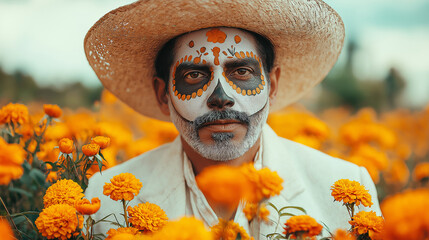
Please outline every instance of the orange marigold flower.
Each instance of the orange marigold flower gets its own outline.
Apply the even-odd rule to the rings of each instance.
[[[368,233],[368,234],[373,240],[373,235],[376,234],[381,233],[383,226],[383,218],[376,215],[377,214],[373,211],[368,212],[364,211],[362,211],[354,215],[352,219],[352,220],[348,222],[352,225],[353,231],[356,235],[360,235]]]
[[[89,157],[93,156],[99,153],[100,147],[98,144],[92,143],[91,144],[87,144],[83,146],[82,147],[82,151],[84,154],[85,155]]]
[[[62,115],[62,111],[60,107],[58,105],[48,104],[44,104],[43,106],[45,114],[46,114],[50,117],[54,118],[58,118]]]
[[[225,206],[232,209],[237,207],[240,200],[242,198],[250,191],[248,181],[239,168],[223,165],[218,165],[205,168],[200,174],[196,176],[196,181],[200,189],[209,201],[213,201],[217,204]]]
[[[97,136],[91,139],[91,143],[96,144],[100,146],[100,149],[104,149],[108,147],[110,144],[110,139],[109,137],[101,136]]]
[[[111,183],[105,183],[104,187],[103,194],[110,197],[112,199],[117,201],[122,200],[126,200],[128,201],[134,199],[134,196],[138,195],[139,192],[142,186],[142,184],[133,174],[129,173],[122,173],[116,176],[111,179]]]
[[[167,239],[182,240],[192,240],[196,239],[201,240],[215,240],[210,232],[206,228],[203,222],[199,220],[194,217],[182,217],[181,219],[172,222],[168,222],[160,231],[156,232],[151,236],[150,240],[163,240]]]
[[[385,240],[419,240],[427,238],[429,231],[429,215],[425,214],[429,208],[429,189],[419,189],[417,190],[410,190],[387,198],[382,202],[381,207],[385,220],[385,222],[382,234]]]
[[[2,218],[0,218],[0,236],[2,236],[2,239],[5,240],[16,240],[16,239],[10,226],[7,220],[5,220]]]
[[[337,229],[333,237],[333,240],[356,240],[355,236],[351,234],[351,233],[347,231],[342,229]]]
[[[25,159],[26,153],[22,146],[18,144],[9,144],[0,137],[0,185],[8,185],[12,179],[19,179],[22,175],[24,171],[22,165]]]
[[[58,181],[54,184],[48,188],[43,199],[45,208],[55,204],[67,204],[71,206],[75,206],[76,201],[77,201],[84,197],[83,191],[79,184],[71,180],[67,179],[63,179]]]
[[[90,215],[96,213],[100,208],[100,199],[96,197],[94,198],[92,198],[91,202],[87,199],[84,198],[76,201],[75,206],[76,210],[81,214],[86,215]]]
[[[371,196],[365,188],[359,182],[346,179],[341,179],[337,181],[331,187],[331,195],[334,197],[335,201],[342,201],[344,205],[349,204],[355,204],[357,207],[361,204],[367,207],[372,207]]]
[[[58,144],[59,148],[62,153],[69,154],[73,152],[74,145],[72,140],[68,138],[63,138],[59,140]]]
[[[291,236],[291,238],[302,237],[307,238],[307,237],[311,238],[316,236],[320,234],[323,228],[315,219],[307,215],[300,215],[296,216],[293,216],[286,221],[284,229],[285,230],[284,234],[286,234],[286,238],[287,237]]]
[[[253,203],[247,202],[249,203],[246,203],[243,209],[243,212],[248,220],[249,221],[250,221],[256,216],[258,208],[258,204],[257,203]]]
[[[168,219],[166,214],[158,205],[146,202],[133,207],[128,206],[127,211],[129,215],[129,222],[136,228],[143,231],[148,232],[156,232],[165,225]]]
[[[277,172],[271,170],[267,168],[263,168],[259,170],[255,169],[252,163],[242,165],[239,170],[245,175],[246,179],[250,182],[249,186],[253,189],[247,192],[246,198],[248,201],[256,203],[261,201],[262,199],[271,197],[279,194],[283,188],[282,184],[284,180],[280,178]]]
[[[258,216],[258,218],[263,220],[267,222],[269,221],[268,218],[270,212],[269,211],[265,206],[264,204],[258,205],[260,204],[254,203],[246,203],[245,208],[244,206],[243,211],[248,221],[251,221],[254,217]]]
[[[416,181],[420,181],[426,178],[429,178],[429,162],[425,162],[417,164],[414,170],[414,178]]]
[[[219,223],[211,228],[211,231],[214,237],[214,239],[233,240],[237,239],[237,235],[240,234],[242,240],[248,240],[252,239],[248,234],[243,227],[242,227],[237,223],[232,220],[231,221],[227,221],[222,219],[219,219]]]
[[[28,109],[25,105],[21,104],[16,104],[10,103],[0,109],[0,124],[8,123],[19,124],[21,125],[28,122],[29,120],[29,116]]]
[[[75,208],[69,205],[65,204],[56,204],[43,209],[39,216],[36,220],[35,223],[39,231],[42,235],[48,239],[58,239],[65,240],[70,239],[79,228],[82,228],[83,224],[83,217],[77,214]]]
[[[137,228],[131,227],[121,227],[123,228],[113,229],[108,230],[107,235],[109,236],[104,240],[112,240],[112,239],[120,234],[127,234],[131,237],[136,235],[140,232],[139,231]]]

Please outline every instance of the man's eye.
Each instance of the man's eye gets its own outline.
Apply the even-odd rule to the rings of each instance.
[[[186,73],[184,78],[186,82],[190,84],[194,84],[198,83],[202,81],[206,78],[206,75],[200,72],[195,71],[193,72]]]
[[[251,78],[252,77],[252,73],[251,69],[245,68],[239,68],[237,69],[231,73],[232,77],[239,80],[247,80]]]

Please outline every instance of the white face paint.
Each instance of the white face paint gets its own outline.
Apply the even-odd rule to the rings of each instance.
[[[269,94],[266,82],[266,77],[263,69],[262,60],[258,55],[257,45],[255,39],[251,34],[235,28],[213,28],[199,30],[185,35],[179,38],[176,44],[176,53],[170,73],[169,90],[173,105],[180,115],[189,121],[193,121],[198,117],[213,110],[208,103],[218,85],[233,103],[230,109],[245,113],[250,116],[261,110],[267,103]]]

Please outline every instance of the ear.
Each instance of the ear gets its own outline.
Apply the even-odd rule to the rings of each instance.
[[[278,89],[278,82],[280,77],[281,71],[280,67],[278,66],[274,66],[269,74],[270,80],[270,91],[269,95],[270,101],[270,106],[273,104],[276,98],[277,93]]]
[[[158,101],[158,105],[160,108],[161,112],[167,116],[171,115],[170,114],[168,103],[169,98],[168,91],[166,91],[166,84],[164,80],[158,77],[154,77],[153,80],[153,87],[155,92],[157,103]]]

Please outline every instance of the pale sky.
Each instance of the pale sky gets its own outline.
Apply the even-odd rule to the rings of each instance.
[[[86,61],[83,49],[83,39],[88,29],[101,17],[110,10],[133,1],[128,0],[0,0],[0,66],[9,73],[19,69],[35,77],[38,84],[45,86],[53,85],[60,86],[73,80],[79,80],[88,86],[99,86],[99,82]],[[346,27],[346,39],[354,38],[358,41],[359,49],[356,59],[355,71],[360,79],[381,79],[385,77],[389,68],[393,66],[399,69],[408,81],[408,87],[405,98],[410,105],[424,104],[429,102],[429,16],[429,0],[326,0],[342,17]],[[339,64],[344,57],[342,54]]]

